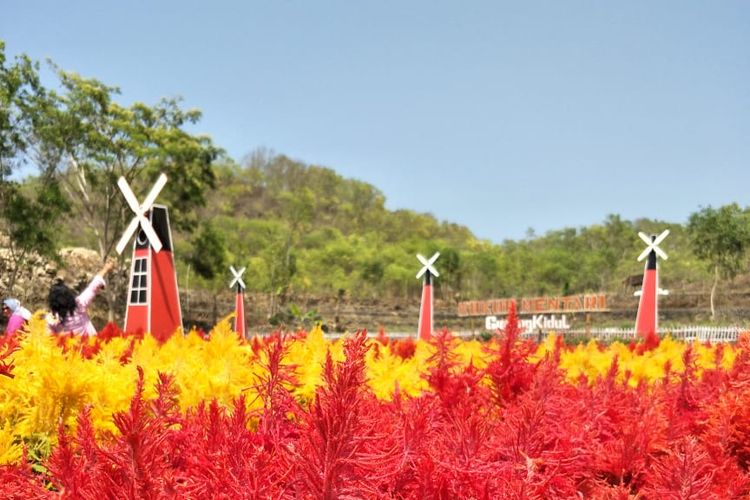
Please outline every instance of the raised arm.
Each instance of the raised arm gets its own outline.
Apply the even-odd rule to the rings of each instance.
[[[114,266],[114,262],[111,260],[107,260],[104,265],[97,274],[97,276],[101,277],[102,279],[112,270]]]
[[[108,260],[92,280],[83,292],[76,298],[79,305],[87,309],[94,299],[99,289],[106,284],[104,278],[115,265],[112,261]]]

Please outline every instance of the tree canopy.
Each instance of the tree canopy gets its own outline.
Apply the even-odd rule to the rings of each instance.
[[[747,251],[750,246],[750,216],[735,203],[717,208],[705,207],[690,216],[688,224],[688,229],[694,254],[707,263],[709,268],[715,275],[710,297],[711,315],[715,317],[714,297],[720,276],[731,280],[746,268],[746,260]]]

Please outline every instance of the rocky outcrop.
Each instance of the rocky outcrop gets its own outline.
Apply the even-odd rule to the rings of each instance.
[[[11,296],[17,298],[28,308],[32,310],[43,308],[50,285],[58,278],[62,279],[70,286],[74,288],[80,288],[86,285],[93,275],[101,266],[101,260],[97,252],[86,248],[62,248],[59,252],[59,262],[34,255],[27,257],[24,262],[16,271],[15,283],[10,290],[10,283],[13,271],[17,264],[14,260],[11,252],[6,246],[0,249],[0,292],[3,298]]]

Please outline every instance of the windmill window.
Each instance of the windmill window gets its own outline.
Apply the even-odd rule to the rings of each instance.
[[[133,274],[130,295],[130,304],[145,304],[147,300],[147,264],[145,256],[144,258],[137,258],[134,263],[133,268]]]

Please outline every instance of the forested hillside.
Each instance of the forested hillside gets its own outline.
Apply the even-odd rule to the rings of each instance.
[[[443,299],[450,300],[525,295],[562,294],[619,289],[628,276],[641,274],[643,265],[635,260],[644,247],[636,232],[658,233],[667,228],[672,232],[663,245],[671,259],[661,267],[665,281],[689,287],[711,279],[706,265],[693,254],[685,225],[654,220],[625,221],[616,215],[608,215],[599,225],[577,228],[565,228],[520,241],[508,241],[498,244],[477,239],[468,228],[408,210],[386,210],[385,197],[377,188],[357,180],[343,178],[330,168],[302,164],[286,157],[258,153],[250,157],[242,166],[226,163],[216,168],[216,187],[202,210],[196,239],[181,239],[178,254],[183,263],[211,278],[211,264],[224,246],[226,250],[214,280],[203,280],[204,285],[222,287],[227,278],[222,265],[248,265],[247,283],[250,290],[276,293],[282,298],[298,293],[331,294],[344,293],[358,298],[385,297],[397,300],[418,294],[421,283],[414,276],[419,267],[415,253],[429,254],[440,251],[438,289]]]
[[[412,302],[418,299],[422,282],[414,277],[420,265],[414,255],[441,252],[437,267],[441,274],[436,283],[437,298],[448,303],[472,299],[594,292],[633,292],[627,281],[641,278],[644,263],[635,261],[644,247],[636,232],[658,233],[668,228],[671,233],[662,245],[670,260],[661,263],[661,279],[671,290],[707,290],[713,282],[709,264],[695,255],[687,225],[649,219],[628,221],[615,214],[607,215],[601,223],[587,227],[565,228],[517,241],[507,241],[497,244],[476,238],[468,228],[409,210],[387,210],[385,195],[373,186],[358,180],[344,178],[330,168],[307,164],[260,150],[239,164],[226,157],[214,166],[215,188],[205,193],[206,202],[189,225],[175,231],[179,284],[194,290],[226,292],[230,277],[227,266],[248,267],[244,279],[249,292],[267,295],[269,317],[303,296],[331,300],[344,297],[351,301]],[[82,229],[75,218],[68,218],[60,243],[67,246],[92,245],[94,239],[90,232]],[[747,262],[743,260],[739,276],[747,274]]]

